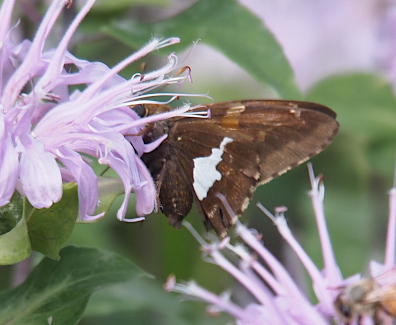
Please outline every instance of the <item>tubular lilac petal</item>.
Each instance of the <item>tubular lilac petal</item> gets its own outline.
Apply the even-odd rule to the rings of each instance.
[[[312,280],[315,290],[315,292],[322,304],[326,306],[327,310],[332,310],[333,302],[333,298],[336,297],[329,296],[327,288],[331,285],[329,284],[327,279],[325,280],[322,274],[295,238],[292,234],[282,213],[282,214],[276,216],[271,218],[274,222],[283,238],[289,245],[297,255],[300,260],[309,274]],[[337,283],[338,285],[342,280],[339,279]]]
[[[151,142],[153,143],[146,144],[144,148],[144,152],[150,152],[157,148],[162,142],[163,141],[167,138],[167,136],[169,135],[165,134],[155,141]]]
[[[157,193],[155,185],[150,173],[144,163],[138,158],[136,158],[136,164],[140,172],[142,179],[145,184],[141,189],[135,189],[136,201],[136,208],[137,214],[141,216],[151,213],[156,207],[156,193]]]
[[[385,269],[390,270],[395,267],[396,242],[396,184],[394,184],[389,194],[389,216],[387,233],[387,237],[385,252]]]
[[[98,80],[93,84],[86,90],[81,98],[82,101],[89,99],[93,96],[103,87],[105,82],[110,78],[115,75],[125,67],[131,63],[137,60],[151,52],[156,49],[158,43],[158,39],[154,39],[141,49],[136,52],[122,61],[118,64],[106,74],[102,76],[102,78]]]
[[[339,269],[335,258],[326,224],[324,212],[323,202],[324,188],[323,184],[320,178],[315,177],[313,169],[312,164],[308,163],[309,174],[311,183],[312,189],[309,193],[311,198],[313,208],[315,213],[318,230],[321,243],[322,253],[324,259],[325,269],[328,274],[329,285],[332,286],[338,285],[343,278]]]
[[[36,74],[38,64],[40,60],[45,41],[47,37],[65,4],[67,3],[67,0],[54,0],[51,4],[47,11],[25,58],[20,67],[17,69],[8,82],[0,102],[4,112],[6,113],[11,109],[22,89],[26,84],[30,78]],[[33,74],[27,74],[26,71],[33,71]]]
[[[237,324],[307,324],[328,324],[328,319],[313,305],[306,298],[281,264],[258,240],[247,228],[237,223],[237,233],[251,249],[261,257],[265,263],[263,266],[241,246],[232,246],[227,238],[220,243],[214,242],[207,244],[195,231],[189,224],[185,223],[187,227],[202,245],[202,250],[212,258],[208,261],[216,264],[228,272],[248,290],[256,299],[258,303],[250,303],[243,309],[227,300],[227,307],[212,294],[197,286],[175,284],[170,290],[180,292],[193,297],[197,297],[213,305],[214,310],[224,311],[237,318]],[[237,261],[231,256],[221,253],[219,249],[228,249],[239,257]],[[263,273],[264,265],[270,269],[272,275]],[[265,279],[270,279],[269,281],[261,282]],[[258,277],[264,275],[262,279]],[[270,289],[266,286],[270,284]]]
[[[245,227],[239,225],[237,231],[245,243],[246,243],[258,253],[269,266],[278,280],[287,291],[287,295],[290,302],[299,301],[299,305],[295,307],[291,302],[289,308],[291,309],[292,314],[304,316],[314,324],[325,324],[323,317],[312,311],[312,306],[305,296],[302,293],[281,263],[262,245],[254,237]]]
[[[55,51],[49,64],[45,72],[36,86],[37,89],[48,87],[52,81],[56,79],[61,72],[60,67],[63,67],[65,59],[65,54],[70,40],[81,21],[89,11],[93,4],[94,4],[95,0],[88,0],[84,5],[75,18],[69,27],[62,39],[59,45]],[[48,92],[53,89],[49,88]]]
[[[53,156],[45,150],[43,143],[38,142],[30,136],[25,136],[24,138],[16,139],[17,143],[17,150],[20,154],[20,177],[23,189],[30,203],[38,209],[50,207],[54,202],[58,202],[62,196],[62,181],[59,168]]]
[[[10,28],[10,24],[15,1],[14,0],[10,0],[8,1],[3,1],[5,2],[1,5],[0,12],[0,22],[1,20],[0,29],[0,50],[1,50],[8,34]]]
[[[154,39],[111,69],[101,62],[91,62],[77,58],[67,51],[67,47],[76,29],[95,1],[86,0],[55,49],[45,49],[55,42],[53,28],[65,4],[69,4],[69,0],[53,0],[50,5],[32,41],[24,40],[15,45],[10,35],[14,30],[9,28],[14,1],[8,0],[2,3],[0,11],[1,24],[0,29],[0,141],[2,148],[0,155],[0,204],[7,204],[15,189],[25,196],[35,208],[48,207],[62,198],[62,181],[75,181],[78,186],[80,216],[85,220],[94,220],[103,214],[92,216],[98,204],[98,189],[97,178],[89,164],[87,155],[97,159],[99,163],[111,167],[119,176],[125,189],[125,198],[117,214],[120,220],[135,221],[143,218],[131,220],[125,217],[131,192],[135,192],[137,200],[136,209],[139,216],[149,214],[156,206],[156,189],[151,175],[139,157],[159,145],[163,138],[146,145],[140,133],[150,122],[182,115],[191,108],[187,107],[159,116],[140,119],[130,107],[137,104],[153,102],[160,96],[168,103],[182,95],[177,93],[156,94],[154,90],[160,87],[178,83],[188,77],[180,74],[172,75],[178,63],[177,57],[172,53],[164,66],[143,76],[134,75],[127,81],[117,74],[129,64],[157,49],[179,42],[179,38]],[[28,93],[22,93],[28,84],[32,90]],[[70,85],[78,89],[70,93]]]
[[[311,167],[309,171],[312,185],[311,195],[316,219],[322,218],[322,224],[318,226],[320,236],[324,238],[320,243],[328,248],[322,248],[322,255],[328,254],[327,261],[325,269],[321,272],[316,266],[292,234],[283,215],[286,210],[284,207],[275,208],[275,216],[263,207],[262,209],[276,225],[280,234],[294,251],[306,269],[311,279],[318,303],[313,305],[292,278],[286,269],[270,252],[261,241],[261,237],[256,231],[248,229],[236,220],[236,233],[249,248],[249,251],[241,245],[233,246],[227,236],[222,242],[214,241],[207,243],[187,222],[183,223],[200,244],[206,261],[218,265],[234,277],[248,291],[256,298],[257,302],[252,302],[244,293],[236,300],[241,304],[249,303],[246,308],[242,310],[239,305],[233,306],[229,304],[227,308],[221,308],[221,304],[215,296],[197,291],[197,286],[174,284],[168,289],[190,296],[199,298],[213,305],[212,310],[224,311],[235,317],[237,324],[345,324],[345,320],[350,324],[392,324],[393,315],[387,313],[386,304],[392,303],[393,287],[395,283],[395,274],[394,255],[385,259],[385,265],[374,261],[370,261],[370,271],[371,279],[363,279],[359,273],[343,280],[333,255],[327,227],[324,221],[323,204],[324,186],[321,178],[316,178]],[[390,198],[389,226],[386,248],[386,254],[393,251],[395,243],[394,239],[396,195],[396,189],[392,188]],[[361,288],[362,281],[375,281],[381,290],[377,288],[361,297]],[[226,208],[226,198],[218,195]],[[233,254],[222,254],[221,250],[226,249]],[[352,289],[359,288],[352,295]],[[351,302],[358,297],[359,301]]]
[[[146,124],[161,120],[179,116],[183,116],[184,115],[182,114],[192,109],[188,106],[184,107],[167,112],[154,115],[139,119],[131,122],[127,124],[121,125],[115,128],[117,130],[122,133],[124,133],[126,129],[127,130],[134,127],[141,127],[145,125]]]
[[[82,220],[92,216],[96,208],[98,200],[98,188],[97,177],[93,170],[81,157],[81,155],[65,147],[60,147],[58,150],[58,157],[64,165],[71,173],[74,181],[78,184],[78,194],[80,205],[80,215]]]
[[[236,317],[244,320],[249,322],[249,324],[256,324],[251,322],[255,319],[249,317],[245,317],[247,316],[240,307],[225,299],[210,292],[199,286],[195,282],[190,282],[185,285],[180,284],[176,284],[173,290],[178,292],[197,297],[212,304],[216,306],[221,310],[228,312]]]
[[[0,207],[8,204],[15,190],[17,180],[19,176],[20,168],[18,160],[18,154],[13,145],[10,134],[3,134],[0,140],[0,201]]]

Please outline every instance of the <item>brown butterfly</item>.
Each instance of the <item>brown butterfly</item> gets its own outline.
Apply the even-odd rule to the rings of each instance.
[[[217,196],[218,193],[224,195],[236,216],[240,216],[246,208],[256,187],[269,181],[317,154],[328,146],[338,131],[339,126],[336,120],[336,114],[330,109],[319,104],[307,102],[280,100],[245,100],[210,104],[195,110],[211,109],[211,118],[206,119],[178,117],[149,124],[143,133],[144,143],[149,143],[168,133],[168,136],[155,151],[143,154],[142,159],[150,171],[156,184],[159,206],[172,226],[179,228],[183,219],[191,209],[194,200],[207,230],[214,229],[220,237],[224,237],[235,222]],[[137,105],[133,108],[140,117],[171,110],[167,105]]]

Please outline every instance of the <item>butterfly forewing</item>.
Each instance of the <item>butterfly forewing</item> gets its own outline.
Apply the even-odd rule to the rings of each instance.
[[[234,213],[239,216],[246,208],[255,188],[307,160],[327,147],[337,132],[338,128],[334,112],[322,105],[305,102],[274,100],[256,100],[219,103],[206,106],[211,110],[211,119],[179,118],[154,123],[151,127],[153,131],[144,136],[147,143],[159,137],[155,130],[162,129],[169,137],[153,152],[145,154],[142,158],[156,179],[160,203],[165,214],[178,222],[169,221],[177,227],[187,213],[180,214],[176,206],[185,200],[190,202],[184,210],[190,210],[193,196],[207,229],[214,228],[219,236],[224,236],[234,222],[217,197],[217,193],[224,194]],[[165,162],[160,173],[153,173],[151,165],[156,163],[160,159]],[[172,183],[173,190],[164,192],[164,180]],[[187,195],[183,194],[188,188],[192,192]],[[176,193],[180,182],[181,193]],[[176,172],[183,175],[173,176]],[[176,194],[177,200],[173,198]]]

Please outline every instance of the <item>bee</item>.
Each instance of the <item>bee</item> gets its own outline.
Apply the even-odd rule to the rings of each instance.
[[[356,282],[340,289],[343,289],[334,302],[334,306],[341,319],[348,324],[361,324],[364,317],[371,317],[376,325],[383,324],[383,319],[396,319],[396,268],[374,278],[363,279]]]

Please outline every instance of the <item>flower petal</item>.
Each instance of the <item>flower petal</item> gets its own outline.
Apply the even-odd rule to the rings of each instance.
[[[74,180],[78,185],[78,193],[80,209],[79,211],[81,219],[84,220],[91,218],[97,206],[98,200],[98,188],[97,177],[92,168],[82,159],[81,155],[74,151],[65,147],[61,147],[58,151],[58,157],[71,174]],[[104,214],[101,214],[93,218],[98,218]]]
[[[20,154],[20,178],[23,189],[31,205],[37,208],[49,208],[54,202],[58,202],[62,196],[62,180],[58,164],[52,155],[46,151],[43,144],[37,141],[31,135],[25,135],[27,136],[15,139],[17,144],[16,149]]]
[[[14,147],[10,134],[4,132],[4,120],[1,118],[0,122],[2,133],[0,140],[0,203],[0,207],[8,204],[15,190],[16,183],[19,176],[20,169],[19,164],[18,158],[18,154]]]

